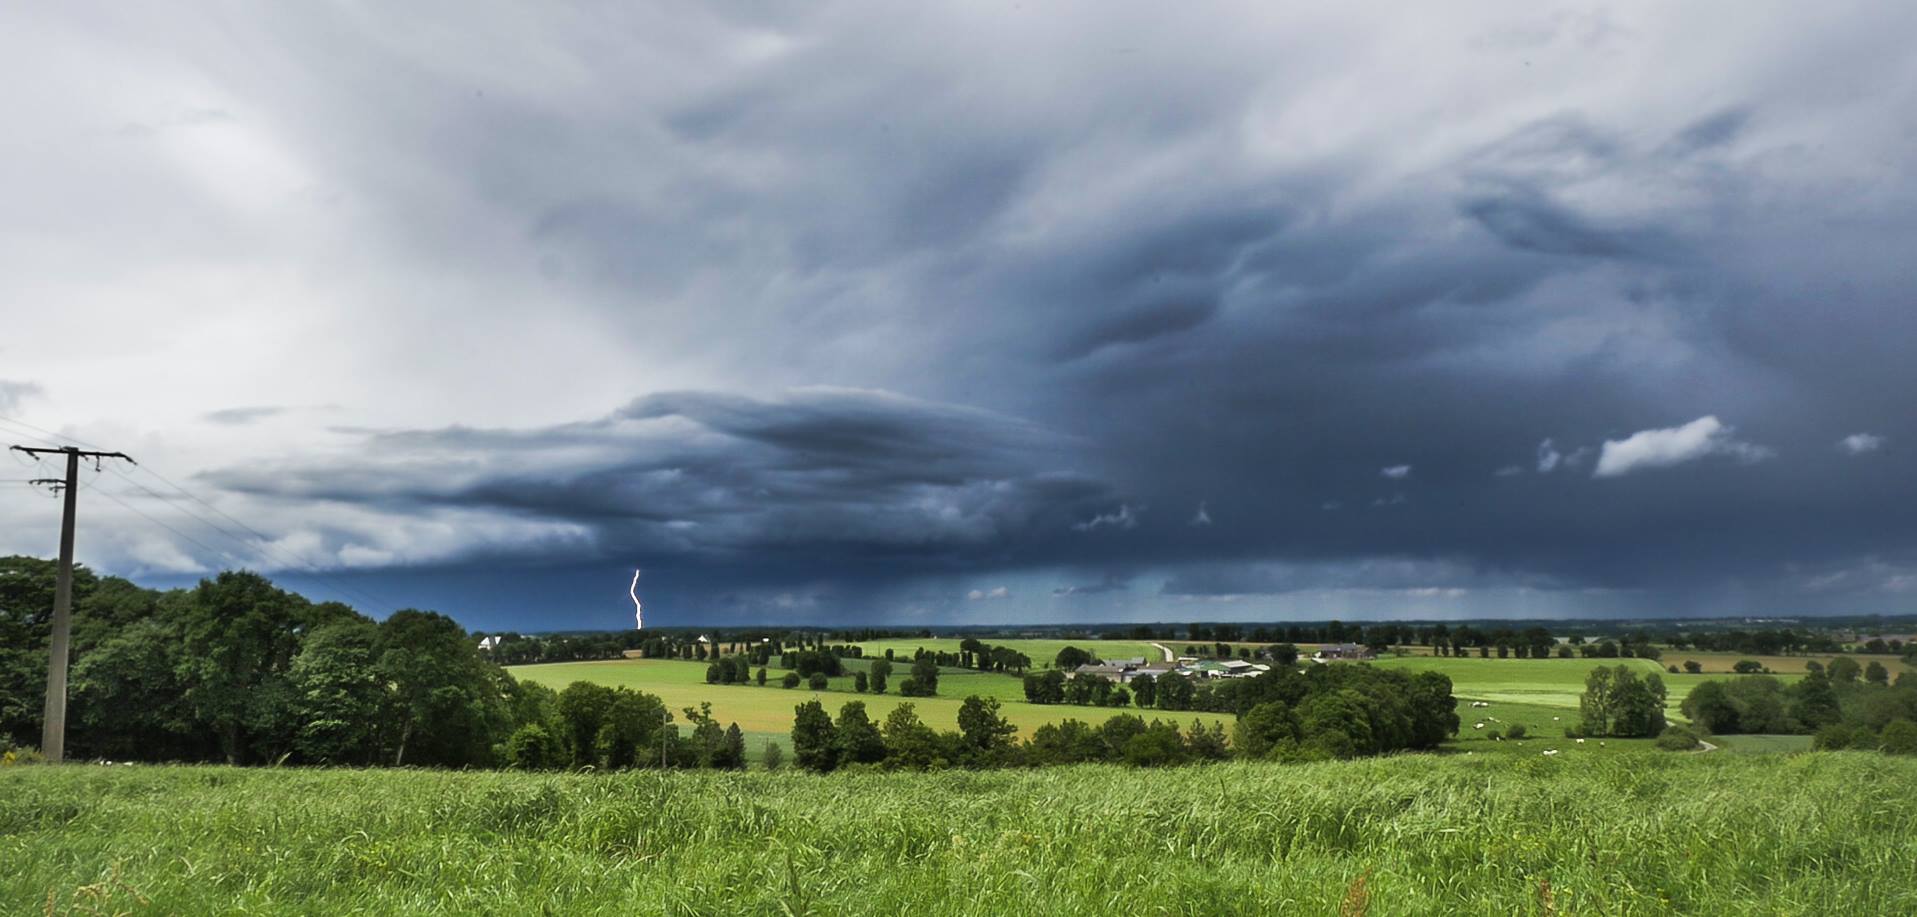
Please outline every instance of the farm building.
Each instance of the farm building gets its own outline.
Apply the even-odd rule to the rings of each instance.
[[[1368,647],[1357,644],[1345,643],[1320,647],[1311,657],[1314,662],[1345,661],[1371,661],[1375,656]]]
[[[478,648],[483,651],[490,651],[500,646],[503,642],[503,637],[496,635],[484,637],[478,641]]]
[[[1128,683],[1140,675],[1149,674],[1155,678],[1171,670],[1170,669],[1146,667],[1144,658],[1133,658],[1079,666],[1070,673],[1073,678],[1085,675],[1105,678],[1120,684]]]

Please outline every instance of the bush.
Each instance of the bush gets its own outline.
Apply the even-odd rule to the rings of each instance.
[[[801,677],[795,672],[788,672],[783,677],[781,681],[782,686],[787,689],[795,689],[801,682]]]
[[[1526,738],[1527,734],[1527,730],[1525,726],[1521,724],[1511,724],[1505,732],[1505,738],[1514,740]]]
[[[1696,734],[1686,727],[1674,725],[1666,728],[1658,737],[1655,742],[1657,748],[1667,751],[1690,751],[1699,747],[1699,740]]]
[[[1908,719],[1898,718],[1891,721],[1885,725],[1880,735],[1879,746],[1885,753],[1904,755],[1917,755],[1917,724]]]
[[[37,764],[44,763],[44,758],[36,748],[24,746],[12,746],[8,743],[0,746],[0,766],[11,766]]]
[[[765,748],[762,760],[763,768],[769,771],[779,770],[783,765],[784,752],[781,745],[776,742],[769,742]]]
[[[1839,722],[1823,727],[1816,732],[1812,741],[1812,750],[1841,750],[1853,747],[1857,744],[1857,729]]]
[[[808,686],[810,690],[817,691],[824,691],[828,689],[829,685],[829,677],[823,672],[813,672],[808,679]]]

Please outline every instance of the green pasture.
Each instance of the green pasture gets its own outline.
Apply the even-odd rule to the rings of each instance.
[[[981,642],[996,646],[1003,646],[1028,656],[1036,668],[1050,668],[1060,650],[1072,645],[1103,659],[1142,657],[1149,662],[1161,662],[1164,655],[1145,641],[1028,639],[1019,638],[1007,639],[981,638]],[[890,648],[897,659],[910,660],[918,649],[934,652],[958,653],[963,639],[933,638],[903,638],[861,642],[857,644],[868,657],[881,656]],[[1168,643],[1175,652],[1181,652],[1183,644]]]
[[[1233,718],[1222,714],[1030,704],[1025,702],[1020,678],[1011,675],[980,673],[941,676],[936,697],[901,698],[895,688],[906,673],[896,667],[885,695],[857,694],[849,677],[833,678],[831,691],[813,692],[805,688],[785,689],[773,685],[785,670],[770,668],[768,686],[706,684],[704,663],[666,660],[617,660],[514,666],[507,670],[515,677],[562,690],[574,681],[588,681],[611,686],[624,686],[659,696],[672,711],[710,701],[714,717],[723,723],[737,722],[743,732],[775,736],[790,733],[795,705],[817,698],[833,716],[846,701],[864,701],[871,719],[880,720],[901,702],[912,702],[923,721],[937,729],[953,730],[963,698],[971,694],[998,697],[1003,704],[1001,712],[1025,737],[1040,726],[1069,719],[1099,724],[1114,713],[1129,712],[1148,718],[1165,718],[1187,726],[1193,719],[1230,724]]]
[[[1067,915],[1470,914],[1905,914],[1917,912],[1917,809],[1907,803],[1917,761],[1854,751],[1765,757],[1636,752],[1609,756],[1418,755],[1305,765],[1243,762],[1155,771],[1096,765],[1037,770],[812,775],[788,771],[579,774],[122,766],[0,768],[0,914],[702,915]]]

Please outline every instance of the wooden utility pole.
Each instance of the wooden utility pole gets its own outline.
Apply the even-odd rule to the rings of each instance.
[[[63,760],[71,618],[72,578],[79,462],[83,458],[93,458],[96,464],[103,458],[132,459],[122,453],[81,450],[73,447],[41,448],[14,445],[10,448],[39,458],[43,455],[59,454],[66,456],[65,479],[40,479],[33,482],[61,489],[64,503],[54,610],[51,621],[50,652],[43,724],[42,753],[47,762],[58,763]]]

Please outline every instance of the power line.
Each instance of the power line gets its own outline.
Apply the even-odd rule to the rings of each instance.
[[[342,583],[319,571],[311,564],[289,554],[281,553],[271,545],[269,537],[173,484],[175,489],[218,513],[254,535],[257,541],[249,541],[205,517],[182,506],[176,501],[150,488],[115,467],[113,472],[131,485],[170,508],[218,533],[264,560],[279,566],[281,574],[294,579],[306,579],[350,600],[367,606],[372,610],[397,610],[396,605]],[[216,552],[232,558],[227,552]],[[304,570],[293,574],[292,570]]]
[[[283,574],[289,569],[302,569],[334,592],[374,609],[397,610],[398,605],[384,600],[365,591],[348,586],[321,572],[312,564],[286,554],[280,554],[272,545],[272,538],[183,487],[148,465],[135,463],[135,471],[143,471],[168,487],[254,536],[257,542],[249,542],[196,513],[189,511],[172,500],[148,488],[115,466],[108,466],[111,471],[164,504],[214,530],[264,559],[279,565]],[[49,430],[17,419],[0,417],[0,421],[83,446],[95,446],[83,439]],[[53,442],[40,436],[29,436],[44,442]],[[226,552],[215,552],[231,558]]]

